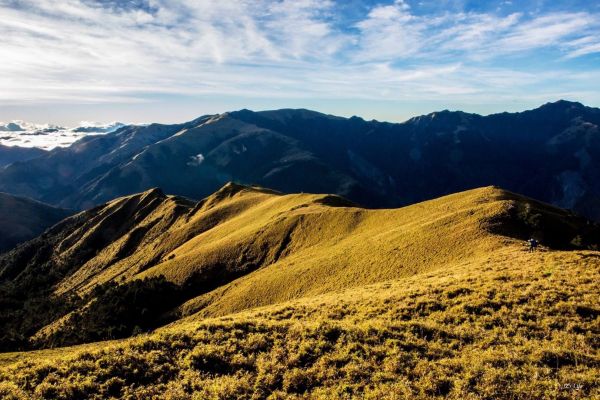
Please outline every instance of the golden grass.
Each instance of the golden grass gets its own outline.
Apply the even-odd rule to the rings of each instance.
[[[551,399],[596,398],[600,396],[599,311],[597,283],[600,273],[600,253],[587,251],[575,252],[548,251],[529,254],[519,247],[509,246],[484,258],[410,277],[300,299],[217,318],[198,320],[191,318],[164,328],[155,333],[117,342],[99,343],[82,347],[0,357],[0,397],[20,399],[35,398],[225,399],[229,398],[402,399]]]
[[[491,234],[487,228],[491,219],[505,212],[511,203],[501,190],[489,187],[461,193],[399,209],[387,210],[369,210],[358,208],[322,206],[314,195],[280,196],[269,201],[266,208],[250,209],[238,220],[225,223],[207,237],[199,236],[185,245],[191,260],[206,258],[206,246],[215,246],[223,257],[234,257],[247,248],[241,240],[232,240],[231,236],[254,237],[254,247],[278,248],[285,239],[286,231],[289,238],[280,256],[257,271],[207,294],[187,302],[181,309],[184,316],[200,310],[203,317],[224,314],[310,295],[412,275],[442,267],[447,268],[470,259],[477,260],[514,241]],[[169,275],[169,265],[148,272]]]
[[[116,200],[89,226],[100,226],[123,208],[160,201],[157,209],[140,219],[135,228],[144,231],[134,253],[120,258],[135,234],[129,231],[58,286],[57,291],[89,291],[95,284],[121,277],[125,279],[163,275],[179,285],[203,278],[225,277],[229,282],[185,303],[179,310],[184,318],[153,333],[124,340],[85,345],[81,347],[0,355],[0,398],[97,399],[228,399],[232,398],[399,399],[543,399],[599,398],[600,346],[599,302],[600,252],[548,250],[528,253],[520,241],[492,233],[491,226],[516,206],[547,207],[491,187],[468,191],[396,210],[368,210],[350,206],[333,196],[304,194],[281,195],[264,189],[228,186],[197,205],[175,197],[161,198],[152,193]],[[65,245],[65,252],[73,251],[95,231],[91,229]]]
[[[218,289],[191,300],[180,308],[184,316],[201,310],[203,316],[220,315],[300,297],[412,275],[441,267],[447,268],[470,259],[477,260],[515,240],[490,233],[489,226],[494,219],[505,214],[516,204],[529,207],[529,201],[493,187],[472,190],[398,209],[374,210],[345,206],[344,200],[328,195],[301,194],[283,195],[264,189],[229,184],[197,205],[182,198],[157,196],[155,191],[116,200],[108,205],[98,216],[69,237],[57,257],[66,257],[84,247],[89,237],[105,234],[107,222],[125,208],[154,209],[97,254],[57,285],[57,294],[75,291],[83,295],[99,284],[162,275],[175,284]],[[128,247],[135,246],[135,251],[127,252]]]
[[[130,239],[135,229],[107,247],[59,285],[56,292],[63,293],[76,288],[80,293],[88,291],[97,284],[120,278],[127,279],[163,275],[172,282],[183,284],[198,276],[205,277],[222,274],[241,275],[263,267],[259,272],[208,295],[190,302],[182,309],[189,313],[210,301],[215,305],[203,311],[207,315],[216,315],[342,288],[407,276],[486,254],[502,246],[503,241],[484,229],[491,218],[505,212],[511,203],[501,190],[493,188],[478,189],[395,210],[370,210],[348,207],[333,207],[325,204],[338,200],[331,196],[306,194],[282,195],[259,189],[226,187],[192,210],[189,205],[185,212],[176,212],[183,207],[172,197],[142,220],[136,229],[148,231],[134,253],[121,259],[116,256]],[[123,200],[118,200],[112,207],[122,207]],[[139,266],[153,265],[148,270]],[[92,234],[93,228],[82,237]]]
[[[333,207],[322,204],[334,196],[305,194],[283,195],[256,188],[239,188],[227,194],[227,187],[207,199],[200,207],[192,208],[192,204],[182,204],[183,200],[172,197],[162,203],[127,233],[102,250],[58,286],[57,293],[63,293],[75,289],[81,292],[89,291],[94,285],[121,277],[131,279],[147,276],[163,275],[175,283],[182,284],[196,274],[202,274],[214,265],[251,264],[258,267],[276,263],[281,269],[300,264],[308,271],[325,264],[331,269],[328,273],[338,273],[342,270],[340,287],[353,282],[360,284],[412,274],[460,259],[480,251],[487,251],[498,244],[480,240],[489,233],[480,225],[509,205],[509,201],[500,199],[504,192],[493,188],[483,188],[396,210],[366,210],[361,208]],[[66,254],[74,251],[103,226],[101,221],[134,201],[144,203],[144,196],[116,200],[93,222],[71,236],[81,238],[62,251]],[[117,257],[137,229],[146,232],[135,252],[127,257]],[[140,266],[152,265],[149,270],[140,271]],[[152,263],[158,253],[161,257]]]

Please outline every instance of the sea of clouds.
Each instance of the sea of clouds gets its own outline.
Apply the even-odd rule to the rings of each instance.
[[[34,147],[46,150],[50,150],[59,147],[67,147],[77,140],[87,135],[95,135],[113,132],[125,125],[118,122],[107,123],[107,124],[83,121],[78,127],[71,128],[48,124],[35,124],[17,120],[6,123],[0,121],[0,145],[24,147]]]

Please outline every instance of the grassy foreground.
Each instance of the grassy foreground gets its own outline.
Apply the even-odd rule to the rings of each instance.
[[[379,399],[566,399],[600,398],[600,334],[598,292],[600,273],[600,253],[590,251],[548,251],[529,254],[514,243],[481,259],[396,280],[309,297],[217,318],[190,317],[153,333],[119,341],[97,343],[79,347],[0,356],[0,399],[151,399],[260,399],[264,398]]]

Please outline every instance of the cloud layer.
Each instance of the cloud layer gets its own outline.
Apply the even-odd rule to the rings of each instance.
[[[133,1],[53,0],[0,0],[0,104],[89,103],[119,103],[146,102],[171,95],[209,96],[213,95],[270,98],[387,99],[458,99],[475,102],[488,98],[507,99],[529,97],[539,101],[565,97],[597,102],[598,85],[589,82],[600,82],[600,68],[591,66],[588,59],[600,54],[600,15],[593,10],[561,10],[557,11],[448,9],[433,13],[420,13],[417,6],[400,0],[378,3],[358,2],[350,14],[347,4],[329,0],[137,0]]]
[[[113,132],[125,125],[117,122],[106,124],[92,122],[82,121],[79,127],[75,128],[69,128],[48,124],[36,124],[18,120],[7,123],[0,122],[0,145],[8,146],[29,147],[35,147],[47,150],[51,150],[57,147],[65,147],[69,146],[77,140],[89,134],[103,134]]]

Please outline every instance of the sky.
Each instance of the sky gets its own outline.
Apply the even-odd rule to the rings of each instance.
[[[401,0],[0,0],[0,121],[20,120],[75,127],[81,121],[121,121],[129,123],[182,122],[204,115],[240,109],[307,108],[338,115],[400,122],[414,116],[444,109],[459,110],[484,114],[530,109],[550,101],[565,99],[600,107],[600,1],[533,0],[527,1]]]

